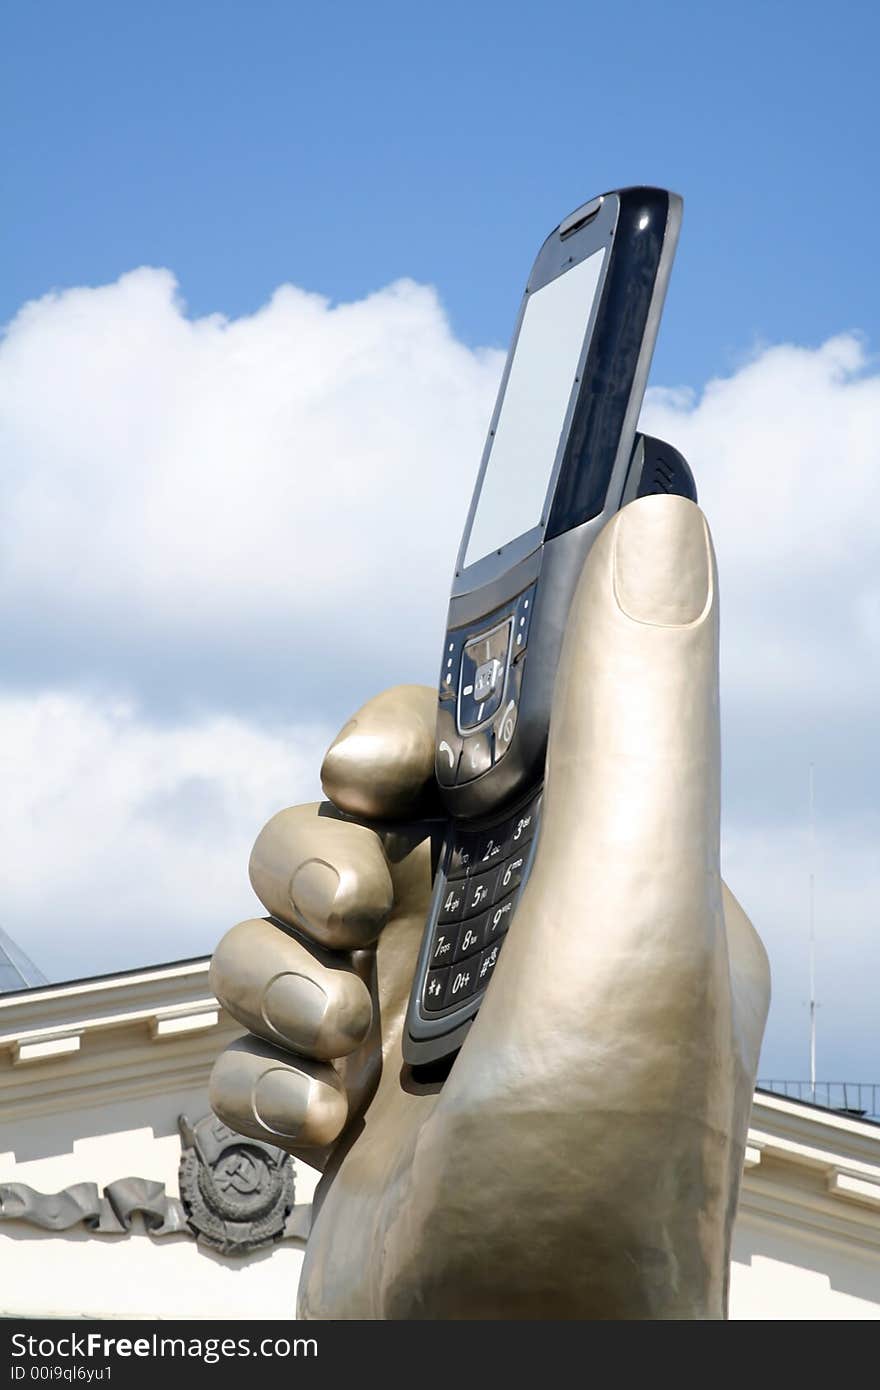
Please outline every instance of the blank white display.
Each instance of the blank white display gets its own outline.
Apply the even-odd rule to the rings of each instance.
[[[465,567],[538,525],[569,403],[583,343],[600,280],[605,251],[601,249],[529,296],[465,554]]]

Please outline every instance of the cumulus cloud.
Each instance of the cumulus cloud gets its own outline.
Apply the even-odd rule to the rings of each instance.
[[[458,343],[432,290],[405,280],[349,305],[283,285],[254,316],[189,318],[168,271],[140,269],[105,287],[65,291],[24,306],[0,344],[0,629],[5,633],[0,715],[6,788],[0,917],[50,974],[72,974],[204,951],[227,922],[253,909],[245,872],[248,849],[260,822],[279,805],[316,793],[316,767],[333,727],[374,690],[398,680],[433,680],[453,561],[504,355]],[[807,764],[815,762],[819,805],[817,906],[822,1026],[841,1042],[839,1068],[876,1073],[880,1059],[864,1039],[880,957],[876,924],[880,589],[876,532],[880,462],[880,373],[859,336],[845,333],[818,347],[765,347],[729,376],[698,389],[652,389],[641,424],[679,447],[691,461],[715,538],[721,577],[726,873],[767,940],[776,973],[767,1070],[791,1070],[805,1054]]]
[[[51,979],[63,979],[206,953],[234,920],[263,912],[248,883],[247,860],[258,829],[283,805],[320,798],[318,767],[332,731],[318,724],[260,728],[234,717],[219,715],[162,726],[129,701],[89,698],[62,692],[0,697],[0,757],[4,794],[0,802],[0,896],[3,923]]]
[[[786,345],[764,350],[729,379],[711,381],[698,398],[681,392],[652,391],[644,413],[644,425],[675,443],[688,457],[698,477],[701,501],[710,518],[718,555],[725,623],[725,681],[729,695],[788,709],[805,705],[850,713],[875,706],[880,600],[876,519],[880,496],[880,377],[857,336],[834,337],[816,350]]]
[[[502,360],[499,352],[474,352],[456,342],[433,290],[403,280],[357,303],[337,305],[291,286],[281,287],[257,314],[231,322],[218,315],[190,321],[169,272],[141,268],[102,288],[70,290],[27,305],[9,326],[0,353],[2,608],[8,673],[136,686],[146,697],[164,703],[270,708],[288,718],[317,694],[341,716],[353,685],[362,698],[386,682],[434,672],[451,571]],[[396,643],[377,640],[396,631]]]

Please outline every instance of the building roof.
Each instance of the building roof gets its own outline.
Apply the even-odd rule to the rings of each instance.
[[[0,994],[47,985],[49,982],[46,977],[9,935],[0,928]]]

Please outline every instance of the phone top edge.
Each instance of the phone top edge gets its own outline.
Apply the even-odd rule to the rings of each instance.
[[[582,223],[593,219],[607,198],[618,198],[626,201],[659,194],[667,198],[670,203],[676,202],[680,210],[683,205],[683,199],[681,195],[657,185],[628,185],[617,189],[608,191],[597,196],[573,210],[551,231],[546,240],[550,240],[555,236],[565,238]]]
[[[616,230],[621,208],[621,197],[617,192],[609,192],[578,209],[560,224],[546,237],[534,259],[524,290],[523,303],[533,294],[577,263],[608,244]],[[584,209],[595,206],[597,210],[582,222],[578,221]],[[570,232],[562,233],[567,224],[572,224]],[[517,326],[522,313],[521,305]],[[511,342],[512,348],[516,337]]]

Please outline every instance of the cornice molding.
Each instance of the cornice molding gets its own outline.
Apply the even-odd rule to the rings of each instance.
[[[0,1050],[42,1039],[66,1037],[147,1020],[158,1014],[165,1018],[209,1011],[217,1006],[208,983],[210,957],[198,961],[36,989],[9,995],[0,995]]]
[[[762,1180],[748,1174],[740,1193],[738,1215],[747,1215],[769,1228],[782,1228],[786,1232],[798,1230],[812,1240],[818,1238],[859,1250],[874,1261],[880,1259],[880,1220],[877,1210],[843,1200],[838,1193],[806,1190],[780,1180],[779,1174]]]
[[[861,1244],[875,1253],[880,1253],[880,1127],[860,1120],[764,1093],[756,1093],[752,1110],[739,1210],[819,1232],[830,1238]]]

